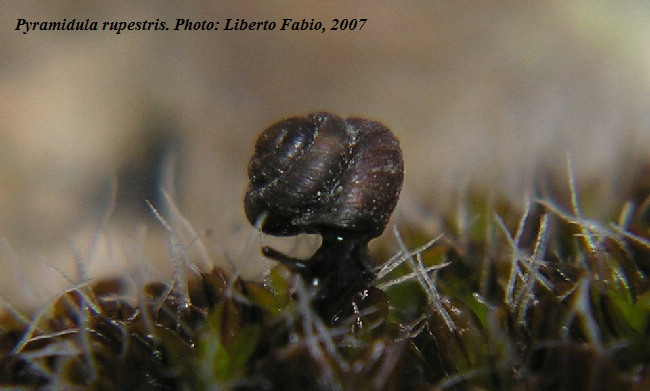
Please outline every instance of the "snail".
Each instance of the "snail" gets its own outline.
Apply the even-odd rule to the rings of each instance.
[[[315,293],[312,304],[321,315],[332,318],[342,303],[356,293],[369,287],[375,278],[368,249],[368,242],[383,232],[396,205],[403,181],[403,160],[399,142],[387,127],[377,122],[359,118],[343,119],[331,113],[314,113],[304,117],[290,117],[274,124],[261,133],[255,145],[255,150],[248,167],[249,184],[244,202],[246,215],[252,225],[258,224],[262,232],[278,236],[296,235],[302,233],[316,233],[322,235],[322,244],[313,256],[307,260],[293,258],[269,247],[262,248],[263,255],[286,265],[301,276],[308,285],[314,287]]]

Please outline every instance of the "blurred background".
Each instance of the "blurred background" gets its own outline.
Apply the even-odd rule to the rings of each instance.
[[[258,247],[247,245],[254,234],[243,213],[242,200],[247,182],[246,167],[257,133],[283,117],[324,110],[346,117],[354,115],[382,121],[399,137],[405,157],[406,175],[403,194],[393,221],[409,220],[435,232],[437,218],[461,189],[474,183],[523,205],[522,196],[531,192],[531,178],[545,168],[565,170],[567,153],[571,156],[578,180],[600,179],[603,193],[616,192],[621,176],[638,166],[650,150],[650,7],[646,1],[406,1],[402,2],[282,1],[90,2],[69,0],[56,2],[10,1],[3,4],[0,44],[0,264],[0,297],[20,307],[47,300],[54,292],[85,277],[74,266],[80,263],[91,277],[133,270],[136,257],[154,261],[145,273],[172,271],[164,231],[144,200],[170,215],[160,191],[164,187],[184,217],[208,244],[206,251],[215,262],[248,260],[254,270],[259,263]],[[120,35],[107,31],[14,31],[18,17],[33,21],[85,20],[106,21],[164,20],[172,29],[178,17],[196,21],[244,18],[248,21],[314,18],[328,27],[333,18],[368,18],[362,31],[123,31]]]

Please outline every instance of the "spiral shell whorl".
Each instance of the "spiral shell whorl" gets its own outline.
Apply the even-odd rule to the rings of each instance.
[[[337,116],[327,113],[316,113],[305,117],[292,117],[271,126],[260,135],[248,171],[251,182],[245,200],[246,213],[250,222],[254,224],[263,216],[262,231],[276,235],[290,235],[302,232],[320,232],[327,230],[344,230],[376,237],[383,231],[394,208],[400,191],[403,177],[403,161],[398,142],[386,127],[376,122],[355,118],[344,121]]]

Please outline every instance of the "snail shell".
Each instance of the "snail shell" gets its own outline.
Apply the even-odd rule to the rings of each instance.
[[[261,221],[261,231],[275,235],[292,235],[304,232],[322,233],[329,232],[347,232],[371,238],[382,233],[397,202],[403,181],[403,160],[398,141],[388,129],[380,123],[358,118],[343,119],[330,113],[316,113],[303,117],[292,117],[276,123],[264,131],[257,140],[254,154],[248,167],[250,183],[245,199],[245,210],[251,225]]]

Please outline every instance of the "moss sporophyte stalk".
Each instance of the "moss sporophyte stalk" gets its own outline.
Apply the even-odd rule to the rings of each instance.
[[[188,230],[183,216],[165,216],[153,210],[167,229],[171,260],[177,270],[170,282],[151,281],[132,288],[128,278],[71,281],[71,286],[28,315],[4,300],[0,329],[0,386],[14,389],[125,390],[621,390],[639,391],[650,388],[650,288],[646,274],[650,271],[650,177],[642,164],[631,168],[613,208],[606,208],[599,198],[583,196],[599,186],[598,181],[578,186],[571,170],[546,174],[542,191],[518,203],[471,188],[456,197],[455,207],[441,213],[440,234],[432,239],[416,224],[396,220],[392,233],[381,240],[371,256],[366,244],[384,230],[401,188],[402,163],[397,140],[381,123],[360,119],[342,119],[329,113],[319,113],[303,117],[292,117],[272,125],[259,138],[249,168],[251,183],[246,199],[248,216],[257,229],[276,235],[291,235],[306,231],[322,235],[322,246],[308,259],[299,259],[265,246],[260,251],[273,261],[262,282],[241,278],[237,268],[202,270],[192,257],[192,249],[209,239]],[[301,183],[284,196],[271,177],[289,174],[277,183]],[[358,209],[338,203],[350,198],[361,201]],[[264,159],[277,154],[275,164]]]

